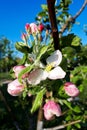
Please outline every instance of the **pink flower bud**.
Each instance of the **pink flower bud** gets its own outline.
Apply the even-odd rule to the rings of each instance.
[[[21,65],[13,67],[13,70],[15,73],[16,78],[18,78],[18,74],[25,68],[27,68],[25,66]],[[23,75],[22,78],[26,78],[28,75],[28,73],[27,73]]]
[[[74,84],[70,82],[66,82],[64,85],[64,89],[66,94],[69,96],[74,97],[78,96],[80,92],[79,91],[75,84]]]
[[[44,30],[44,26],[45,25],[41,24],[39,25],[38,26],[38,30],[42,32]]]
[[[28,40],[27,39],[27,34],[26,33],[22,33],[21,39],[24,41]]]
[[[19,96],[22,92],[24,88],[24,87],[18,80],[17,78],[16,80],[15,80],[8,84],[8,86],[7,90],[10,95],[15,96]]]
[[[30,24],[28,23],[26,23],[25,28],[25,29],[29,34],[30,30]]]
[[[37,34],[38,32],[38,28],[36,24],[34,23],[32,23],[30,24],[31,34]]]
[[[43,110],[44,108],[44,117],[48,120],[52,120],[54,116],[54,115],[59,116],[61,116],[61,109],[59,105],[60,104],[55,103],[55,102],[51,100],[49,101],[45,104]]]

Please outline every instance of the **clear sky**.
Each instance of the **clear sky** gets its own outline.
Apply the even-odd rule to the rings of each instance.
[[[41,4],[47,3],[46,2],[46,0],[0,0],[0,36],[4,35],[5,36],[11,41],[14,42],[19,41],[21,40],[20,36],[21,38],[21,32],[25,31],[24,30],[25,25],[27,22],[30,23],[35,21],[35,17],[37,14],[37,13],[41,11]],[[79,27],[78,25],[74,25],[73,32],[78,35],[82,38],[82,41],[85,45],[87,42],[87,37],[83,31],[83,24],[87,24],[87,6],[84,11],[82,13],[77,20],[77,22],[81,22],[80,23]],[[70,7],[70,13],[74,15],[79,9],[83,3],[85,1],[83,0],[73,0],[73,3]]]

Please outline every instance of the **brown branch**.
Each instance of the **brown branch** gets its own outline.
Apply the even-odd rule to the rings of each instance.
[[[60,48],[59,41],[59,36],[58,38],[59,34],[58,36],[58,30],[56,20],[55,9],[54,4],[55,6],[55,0],[47,0],[48,9],[49,17],[51,25],[52,33],[54,44],[55,51],[56,50]]]
[[[37,122],[37,130],[43,130],[43,102],[41,106],[39,109]]]
[[[51,128],[45,128],[42,130],[59,130],[64,128],[70,125],[73,125],[77,123],[79,123],[83,120],[75,120],[77,121],[73,121],[63,125],[58,126]],[[84,116],[85,119],[87,119],[87,116]]]
[[[82,12],[86,6],[87,4],[87,0],[85,0],[82,6],[78,12],[77,12],[75,16],[73,16],[73,19],[76,19]]]
[[[86,6],[87,4],[87,0],[85,0],[82,6],[79,11],[74,15],[76,16],[71,17],[66,21],[64,25],[60,31],[59,37],[61,38],[62,34],[63,33],[64,33],[70,23],[74,23],[76,19],[82,12]]]

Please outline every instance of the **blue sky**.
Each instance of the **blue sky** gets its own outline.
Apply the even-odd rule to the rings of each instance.
[[[37,13],[41,11],[41,4],[47,3],[46,2],[46,0],[0,0],[0,36],[4,35],[5,36],[11,41],[14,43],[14,42],[22,40],[21,39],[21,32],[25,31],[24,30],[25,25],[27,22],[30,23],[35,21],[35,17],[37,14]],[[80,23],[79,27],[78,25],[74,25],[74,27],[72,31],[76,34],[82,38],[83,45],[87,43],[87,37],[83,31],[83,24],[87,24],[87,6],[84,11],[82,13],[77,20],[77,22],[81,22]],[[70,7],[70,13],[74,15],[76,11],[77,12],[78,11],[82,4],[83,4],[84,0],[73,0],[73,4]]]

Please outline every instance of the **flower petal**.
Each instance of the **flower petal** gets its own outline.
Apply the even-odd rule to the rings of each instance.
[[[61,63],[62,59],[62,53],[58,50],[57,50],[53,53],[51,53],[53,54],[46,59],[47,64],[53,63],[53,67],[55,67],[59,65]]]
[[[36,34],[38,33],[38,27],[35,23],[31,23],[30,26],[32,35],[33,33]]]
[[[55,79],[53,80],[57,79],[61,79],[64,78],[66,74],[65,71],[63,71],[61,67],[59,67],[59,66],[55,68],[49,72],[48,78],[51,79]]]
[[[36,85],[40,83],[40,81],[45,80],[47,78],[48,74],[47,72],[41,69],[36,69],[34,70],[29,74],[28,81],[29,84]]]

